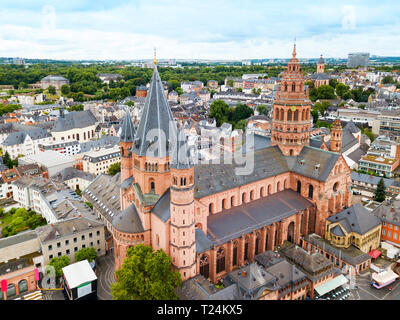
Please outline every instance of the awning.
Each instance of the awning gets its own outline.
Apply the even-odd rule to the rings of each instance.
[[[372,251],[367,254],[369,255],[373,258],[375,259],[381,255],[381,252],[375,249],[372,250]]]
[[[348,280],[345,276],[341,274],[335,278],[315,288],[315,291],[321,296],[322,296],[331,291],[337,288],[342,285],[346,284],[348,281]]]

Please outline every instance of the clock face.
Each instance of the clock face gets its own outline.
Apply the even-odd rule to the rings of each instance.
[[[292,112],[295,112],[297,110],[296,106],[293,106],[290,108]]]

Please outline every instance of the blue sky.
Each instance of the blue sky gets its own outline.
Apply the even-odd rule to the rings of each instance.
[[[365,51],[378,55],[400,56],[400,6],[396,0],[346,0],[327,1],[313,0],[288,0],[284,1],[250,0],[204,0],[200,1],[162,0],[143,1],[67,0],[0,0],[0,56],[17,56],[31,58],[76,59],[134,59],[151,58],[156,46],[159,58],[245,59],[250,58],[285,58],[290,56],[294,34],[297,38],[298,56],[306,58],[318,57],[321,53],[326,57],[346,57],[348,52]]]

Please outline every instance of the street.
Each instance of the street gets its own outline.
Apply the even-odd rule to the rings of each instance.
[[[400,296],[400,280],[396,280],[392,285],[392,291],[389,290],[389,286],[379,289],[375,288],[370,285],[371,281],[371,272],[369,271],[365,273],[357,276],[356,283],[357,288],[351,290],[351,294],[350,295],[349,300],[397,300]]]
[[[97,286],[97,295],[99,300],[112,300],[111,290],[110,287],[111,283],[115,283],[114,274],[114,256],[112,253],[108,253],[108,254],[98,258],[97,269],[97,275],[98,279]]]

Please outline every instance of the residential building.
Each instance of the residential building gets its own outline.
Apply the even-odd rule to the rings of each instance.
[[[374,215],[379,218],[382,224],[381,240],[386,242],[397,247],[400,247],[400,200],[395,200],[393,201],[385,201],[378,207],[373,211]]]
[[[349,53],[348,56],[347,67],[354,68],[361,66],[362,67],[368,67],[369,63],[370,54],[368,53]]]
[[[65,142],[55,143],[54,144],[52,140],[49,143],[45,144],[39,144],[38,146],[40,151],[45,151],[50,150],[58,152],[65,155],[72,156],[78,154],[80,151],[80,145],[78,141],[71,141]]]
[[[57,257],[66,256],[70,259],[71,263],[75,263],[75,254],[80,250],[84,248],[94,248],[99,256],[105,255],[105,247],[104,224],[100,221],[76,215],[78,216],[67,219],[40,227],[35,230],[37,234],[42,250],[44,265],[48,264],[51,259]]]
[[[108,172],[109,167],[113,164],[121,161],[121,157],[119,145],[111,148],[103,148],[99,150],[95,151],[86,152],[82,159],[83,171],[96,175]]]

